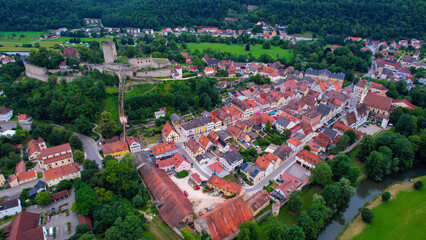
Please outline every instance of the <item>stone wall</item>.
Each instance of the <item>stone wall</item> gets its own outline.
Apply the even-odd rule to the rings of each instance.
[[[114,63],[115,59],[116,61],[117,55],[116,50],[115,43],[110,41],[105,41],[107,42],[103,42],[102,45],[103,52],[105,63],[110,64]]]
[[[170,61],[168,59],[164,58],[157,58],[162,62],[158,62],[153,59],[152,56],[148,56],[150,57],[142,58],[130,58],[128,61],[129,65],[130,64],[132,71],[135,71],[143,69],[155,68],[159,68],[170,67],[171,65]]]
[[[161,69],[148,71],[142,71],[136,72],[136,76],[139,77],[170,77],[171,75],[171,68],[165,68]]]
[[[48,79],[48,69],[46,68],[38,67],[27,62],[24,62],[25,69],[25,73],[27,77],[37,79],[43,81],[47,81]]]

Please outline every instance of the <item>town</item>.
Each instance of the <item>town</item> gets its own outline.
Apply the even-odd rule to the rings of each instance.
[[[319,39],[315,36],[286,35],[286,26],[259,22],[247,30],[222,29],[213,27],[168,27],[156,32],[152,29],[103,27],[101,19],[85,18],[86,27],[69,30],[63,27],[43,37],[53,39],[64,37],[96,39],[110,34],[115,37],[104,41],[87,43],[69,40],[54,50],[42,47],[26,55],[4,53],[1,57],[1,74],[9,74],[2,82],[0,96],[0,133],[1,137],[0,212],[5,239],[79,239],[94,233],[106,239],[117,239],[125,234],[127,239],[138,239],[153,231],[153,239],[191,239],[200,236],[204,239],[238,239],[255,227],[263,229],[259,239],[267,239],[272,224],[291,224],[284,230],[295,239],[316,239],[327,221],[355,194],[355,186],[366,177],[378,182],[387,175],[410,168],[424,157],[425,137],[425,50],[423,42],[415,39],[388,42],[354,37],[345,38],[342,45],[330,44],[318,51],[325,56],[323,62],[301,62],[280,61],[280,56],[260,61],[262,57],[241,61],[208,51],[188,50],[182,41],[174,50],[177,54],[164,55],[174,37],[217,38],[216,44],[246,38],[250,41],[261,41],[264,49],[272,42],[313,45]],[[122,44],[127,37],[134,40],[142,38],[165,49],[143,54],[121,55],[132,46],[139,49],[139,43]],[[329,59],[343,56],[364,57],[363,64],[370,63],[365,71],[357,70]],[[301,215],[321,224],[301,227]],[[323,216],[316,219],[312,209],[322,207]],[[240,45],[248,51],[254,45]],[[38,101],[27,95],[35,95],[44,101]],[[60,99],[66,96],[70,102],[63,103]]]

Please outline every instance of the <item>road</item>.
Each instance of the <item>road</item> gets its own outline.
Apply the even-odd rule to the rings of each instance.
[[[183,146],[183,143],[181,142],[177,142],[176,144],[178,148],[179,153],[186,156],[187,160],[191,163],[197,172],[198,173],[207,180],[208,179],[212,176],[211,175],[207,173],[199,163],[187,153]]]
[[[77,135],[82,142],[83,144],[83,149],[85,153],[85,158],[87,159],[94,160],[98,165],[101,170],[102,168],[102,158],[98,150],[98,143],[96,142],[91,138],[85,135],[78,133],[73,133]]]

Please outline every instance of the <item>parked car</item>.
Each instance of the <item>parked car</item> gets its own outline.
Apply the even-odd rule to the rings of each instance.
[[[185,196],[188,196],[189,195],[187,191],[185,189],[184,192]]]
[[[50,216],[47,216],[47,220],[49,223],[51,219]]]
[[[51,213],[55,213],[55,208],[52,208],[51,211]]]

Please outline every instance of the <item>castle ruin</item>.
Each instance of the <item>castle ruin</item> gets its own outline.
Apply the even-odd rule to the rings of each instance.
[[[117,54],[116,50],[115,43],[110,41],[106,41],[102,43],[102,46],[104,58],[105,63],[110,64],[114,63],[114,62],[117,58]]]

